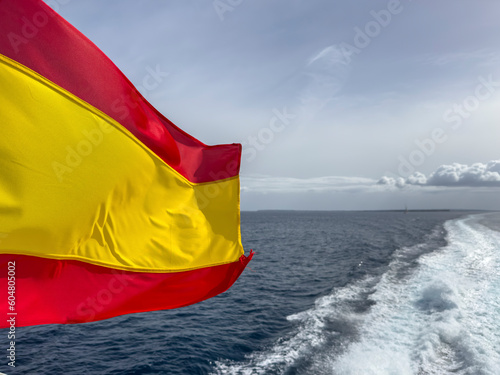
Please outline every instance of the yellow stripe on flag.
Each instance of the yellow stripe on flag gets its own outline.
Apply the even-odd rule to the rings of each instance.
[[[119,269],[149,272],[175,272],[234,262],[243,254],[239,232],[239,181],[238,177],[209,183],[195,184],[188,181],[159,158],[116,121],[43,77],[7,57],[0,56],[0,231],[8,234],[0,243],[0,253],[31,255],[56,259],[72,259]]]

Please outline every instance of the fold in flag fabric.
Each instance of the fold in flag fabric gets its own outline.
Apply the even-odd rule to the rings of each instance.
[[[79,323],[100,320],[124,314],[181,307],[207,299],[227,290],[241,274],[253,254],[245,257],[240,237],[239,176],[241,148],[239,144],[207,146],[178,128],[150,105],[119,70],[98,48],[41,0],[1,0],[0,8],[0,276],[5,294],[0,303],[4,318],[1,327],[61,323]]]

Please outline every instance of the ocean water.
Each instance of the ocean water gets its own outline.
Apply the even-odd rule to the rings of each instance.
[[[277,212],[242,212],[242,236],[245,249],[257,251],[254,259],[234,286],[224,294],[198,304],[179,309],[129,315],[93,323],[73,325],[52,325],[18,328],[16,340],[16,369],[8,368],[6,355],[0,371],[9,374],[254,374],[421,375],[425,374],[500,375],[500,219],[499,213],[443,212]],[[0,341],[8,349],[7,331],[0,330]]]

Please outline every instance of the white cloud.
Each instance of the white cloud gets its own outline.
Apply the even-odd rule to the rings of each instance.
[[[301,178],[277,177],[253,175],[254,176],[241,176],[241,191],[246,192],[273,193],[276,192],[288,193],[295,192],[314,192],[337,191],[359,191],[375,189],[381,189],[376,183],[376,180],[367,178],[355,177],[330,176],[311,178]]]
[[[493,160],[487,163],[476,163],[469,165],[454,163],[450,165],[442,165],[433,172],[427,176],[419,172],[415,172],[406,179],[383,176],[377,183],[382,185],[402,187],[409,186],[432,186],[455,187],[500,187],[500,160]]]
[[[384,176],[377,182],[378,185],[395,186],[400,187],[404,187],[405,183],[405,181],[403,178],[399,177],[400,178],[395,178]]]

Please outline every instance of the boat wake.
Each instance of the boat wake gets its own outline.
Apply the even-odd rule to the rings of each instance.
[[[489,220],[498,220],[498,215],[484,214],[445,222],[447,245],[443,247],[432,246],[434,237],[441,234],[433,233],[423,244],[397,250],[387,270],[382,276],[365,278],[347,286],[333,290],[332,294],[319,298],[311,309],[288,316],[288,320],[296,324],[295,332],[281,338],[266,350],[249,355],[244,362],[219,361],[213,372],[217,374],[283,374],[287,373],[366,375],[392,374],[397,375],[416,374],[495,375],[500,366],[500,233],[483,224]]]

